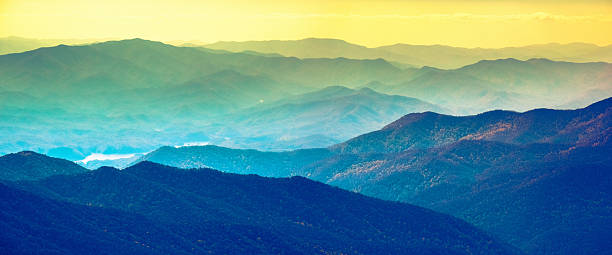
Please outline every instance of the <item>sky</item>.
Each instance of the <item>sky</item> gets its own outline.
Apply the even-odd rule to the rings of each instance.
[[[585,0],[579,1],[555,0],[432,0],[428,1],[388,0],[369,1],[363,0],[282,0],[278,1],[268,0],[252,1],[234,0],[175,0],[171,1],[149,0],[128,1],[124,0],[0,0],[0,37],[15,36],[46,39],[139,38],[169,42],[191,42],[209,43],[221,41],[272,40],[291,40],[311,37],[336,38],[371,47],[400,43],[417,44],[438,44],[473,48],[478,47],[493,48],[555,42],[560,43],[583,42],[605,45],[612,44],[612,0]]]

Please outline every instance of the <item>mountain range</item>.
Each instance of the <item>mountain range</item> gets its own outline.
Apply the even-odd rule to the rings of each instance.
[[[381,58],[389,61],[401,68],[428,66],[445,69],[453,69],[472,64],[482,60],[491,60],[509,58],[524,60],[535,58],[544,58],[558,61],[581,62],[612,62],[612,49],[610,45],[602,46],[586,43],[574,43],[562,44],[556,43],[538,44],[516,47],[492,48],[466,48],[441,45],[414,45],[401,43],[376,47],[367,47],[337,39],[323,38],[308,38],[300,40],[294,40],[244,41],[240,42],[228,41],[222,41],[208,44],[200,43],[169,42],[168,44],[189,47],[202,47],[219,53],[224,52],[237,52],[254,55],[273,57],[321,58],[376,59]],[[33,50],[43,47],[53,47],[61,44],[74,45],[92,44],[98,42],[108,41],[108,39],[53,39],[49,40],[14,37],[0,38],[0,54],[16,53]]]
[[[542,108],[549,107],[567,109],[581,108],[591,103],[612,96],[612,65],[608,63],[577,63],[552,61],[545,59],[532,59],[524,61],[511,59],[485,60],[453,70],[443,70],[432,68],[422,68],[412,74],[411,78],[397,83],[389,83],[379,82],[366,85],[380,92],[415,97],[453,110],[458,114],[473,114],[496,109],[524,111],[536,108]]]
[[[605,252],[611,244],[604,236],[612,225],[609,187],[612,182],[610,155],[612,151],[610,144],[612,117],[612,97],[579,110],[560,110],[538,109],[522,113],[503,111],[494,111],[472,116],[457,117],[430,112],[407,115],[381,129],[327,148],[281,152],[263,152],[252,150],[237,150],[211,146],[174,148],[166,146],[146,155],[141,159],[184,168],[207,166],[225,171],[278,177],[300,175],[339,187],[382,199],[412,203],[456,216],[488,231],[530,254],[588,254]]]
[[[5,221],[2,247],[8,251],[25,254],[42,250],[59,253],[189,253],[193,252],[304,253],[394,253],[408,250],[417,254],[520,254],[605,254],[612,244],[605,234],[612,230],[610,187],[612,183],[610,153],[612,97],[579,110],[558,110],[538,109],[522,113],[495,111],[472,116],[458,117],[429,112],[407,115],[381,129],[327,148],[274,152],[232,149],[215,146],[164,147],[146,155],[138,162],[123,170],[106,167],[90,171],[71,162],[26,151],[0,157],[2,211]],[[387,200],[407,202],[418,206],[369,198],[353,192]],[[315,182],[302,177],[280,178],[259,177],[252,174],[274,177],[305,176]],[[223,171],[250,175],[224,173],[206,168],[213,167]],[[319,181],[351,191],[344,191],[315,181]],[[149,161],[178,166],[182,169],[157,164]],[[466,222],[436,212],[446,213],[462,219]],[[102,245],[104,249],[96,250],[89,248]]]
[[[0,33],[43,36],[119,34],[155,38],[35,39],[12,36],[0,38],[0,254],[310,254],[333,255],[400,254],[433,255],[586,255],[612,255],[612,46],[604,28],[612,19],[605,11],[612,3],[535,2],[518,0],[490,3],[483,1],[374,3],[274,2],[251,4],[222,1],[186,1],[140,4],[110,3],[53,4],[45,7],[41,2],[0,0],[0,28],[8,20],[9,29]],[[361,45],[334,38],[251,41],[158,41],[185,34],[185,26],[194,29],[185,36],[201,40],[229,38],[295,38],[305,34],[343,37],[369,44]],[[498,48],[476,48],[398,43],[397,39],[474,46],[542,42],[552,39],[562,42]]]
[[[179,145],[187,143],[207,143],[238,148],[252,148],[266,150],[280,150],[325,147],[379,128],[402,115],[414,112],[432,111],[451,114],[471,114],[495,109],[524,110],[541,107],[576,108],[612,96],[612,66],[606,63],[574,63],[535,59],[525,61],[513,59],[487,60],[453,70],[429,68],[405,68],[383,59],[314,58],[302,59],[267,54],[241,53],[190,47],[180,47],[138,39],[73,46],[62,45],[13,54],[0,55],[0,135],[7,138],[0,143],[0,153],[30,150],[78,161],[93,153],[126,154],[147,152],[164,145]]]
[[[294,58],[272,58],[246,54],[227,54],[213,53],[197,49],[176,47],[155,42],[136,39],[79,46],[61,46],[42,48],[27,52],[0,56],[0,94],[4,99],[0,106],[2,110],[2,130],[12,134],[0,147],[1,151],[10,152],[17,148],[37,150],[42,147],[44,151],[52,154],[63,147],[71,148],[69,152],[63,152],[55,155],[82,160],[88,153],[135,153],[149,151],[161,145],[203,141],[188,139],[204,131],[213,137],[204,127],[216,124],[217,116],[297,94],[316,90],[312,84],[323,87],[340,83],[366,83],[376,79],[385,79],[400,74],[400,70],[382,60],[360,60],[338,59],[301,60]],[[242,137],[228,130],[229,134],[218,134],[220,138],[228,137],[237,138]],[[96,140],[113,141],[105,144],[94,144]]]
[[[536,58],[544,58],[561,61],[580,62],[612,62],[612,45],[600,46],[584,43],[556,44],[557,43],[530,45],[521,47],[489,48],[465,48],[440,45],[421,45],[399,44],[389,45],[371,48],[336,39],[314,38],[309,38],[301,40],[292,40],[248,41],[240,42],[224,41],[200,46],[206,48],[236,52],[252,51],[264,53],[272,53],[301,58],[334,58],[341,57],[355,59],[371,59],[382,58],[406,66],[418,67],[427,66],[446,69],[453,69],[472,64],[482,60],[491,60],[507,58],[514,58],[525,60]]]
[[[518,250],[489,236],[484,232],[459,219],[407,204],[383,201],[346,191],[300,177],[284,178],[280,179],[222,173],[211,169],[179,169],[148,162],[142,162],[123,170],[106,167],[84,173],[53,176],[36,181],[8,182],[0,185],[2,199],[0,212],[3,219],[2,250],[14,254],[29,254],[33,252],[72,254],[90,253],[95,254],[117,253],[122,254],[191,254],[195,253],[252,254],[327,254],[331,253],[362,254],[380,253],[389,254],[408,252],[415,254],[521,254]]]

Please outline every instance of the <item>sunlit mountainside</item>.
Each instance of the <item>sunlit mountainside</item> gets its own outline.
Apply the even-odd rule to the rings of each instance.
[[[387,200],[407,202],[450,214],[461,218],[496,235],[530,254],[545,254],[600,253],[612,244],[605,234],[612,226],[610,192],[612,181],[611,143],[612,133],[612,97],[583,109],[569,111],[541,109],[521,113],[502,111],[494,111],[472,116],[458,117],[429,112],[408,114],[380,130],[365,134],[327,148],[278,152],[266,152],[231,149],[213,146],[172,148],[163,147],[146,155],[140,159],[184,168],[210,167],[234,173],[281,177],[298,175],[371,196]],[[559,240],[574,240],[560,244]]]

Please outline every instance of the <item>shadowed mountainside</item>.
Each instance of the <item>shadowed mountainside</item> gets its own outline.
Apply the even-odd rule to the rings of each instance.
[[[33,205],[27,198],[33,195],[23,194],[4,202],[3,213],[13,207],[30,217],[18,216],[18,221],[34,227],[26,233],[40,233],[40,228],[48,227],[47,219],[56,219],[54,227],[74,228],[83,222],[83,216],[103,214],[87,226],[105,226],[100,231],[109,228],[102,237],[123,242],[133,239],[137,247],[127,247],[136,250],[191,252],[197,251],[219,253],[285,253],[289,254],[336,253],[360,254],[409,252],[413,254],[516,254],[516,250],[489,237],[481,231],[460,220],[422,208],[400,203],[388,202],[356,194],[299,177],[276,179],[247,175],[228,174],[208,169],[179,169],[148,162],[143,162],[120,171],[112,168],[103,168],[84,174],[68,176],[56,176],[34,182],[20,182],[18,186],[41,196],[88,206],[66,206],[76,210],[79,216],[68,219],[60,213],[46,213],[41,221],[38,216],[37,208],[61,208],[63,202],[45,201]],[[40,238],[61,251],[78,251],[65,242],[65,234],[59,237],[37,234],[29,238]],[[4,240],[15,240],[21,231],[3,231]],[[117,225],[131,220],[135,229],[123,229]],[[20,192],[2,187],[3,194]],[[171,239],[159,238],[167,234]],[[40,239],[34,239],[35,244],[40,244]],[[124,211],[119,213],[110,209]],[[88,227],[83,232],[91,231]]]
[[[611,243],[603,237],[612,224],[609,186],[612,182],[610,154],[612,99],[607,99],[583,109],[565,111],[541,109],[523,113],[495,111],[472,116],[458,117],[429,113],[407,115],[379,131],[372,132],[327,149],[309,150],[306,158],[303,151],[276,153],[209,147],[162,148],[142,157],[147,160],[184,167],[200,164],[231,172],[252,173],[275,176],[299,175],[353,191],[383,199],[413,203],[457,216],[490,232],[532,254],[567,254],[604,252]]]

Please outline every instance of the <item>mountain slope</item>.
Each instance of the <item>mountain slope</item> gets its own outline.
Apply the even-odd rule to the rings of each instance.
[[[220,153],[209,154],[205,148],[175,149],[160,150],[145,159],[185,167],[203,163],[231,172],[241,168],[241,173],[300,175],[346,189],[382,199],[412,203],[459,217],[500,237],[530,254],[590,254],[604,252],[611,243],[604,237],[612,225],[610,191],[612,162],[609,156],[612,152],[610,144],[612,99],[607,99],[583,109],[565,111],[540,109],[523,113],[495,111],[472,116],[456,117],[433,113],[409,114],[379,131],[366,134],[325,150],[320,148],[320,157],[287,157],[288,153],[260,152],[249,154],[248,164],[230,166],[219,163],[241,155],[246,155],[247,151],[217,148]],[[275,164],[265,164],[263,159],[274,160]]]
[[[0,157],[0,180],[16,181],[21,180],[31,180],[42,179],[54,175],[63,175],[87,172],[88,170],[72,162],[62,159],[50,157],[29,151],[25,151],[21,152],[9,154]]]
[[[0,218],[4,219],[0,223],[3,230],[0,234],[0,253],[7,254],[31,254],[36,253],[55,254],[163,254],[171,252],[177,254],[187,254],[188,248],[197,247],[199,252],[203,249],[187,242],[169,231],[159,227],[142,216],[110,209],[73,204],[40,197],[27,192],[0,184]]]
[[[586,89],[610,89],[612,66],[607,63],[600,62],[578,63],[557,61],[553,61],[546,59],[530,59],[526,61],[521,61],[514,59],[501,59],[497,60],[483,60],[471,65],[465,66],[456,70],[496,84],[503,84],[508,91],[520,93],[527,89],[533,94],[552,93],[558,91],[567,92],[578,83]]]
[[[307,254],[318,253],[341,253],[357,254],[410,252],[414,254],[487,254],[491,253],[514,254],[515,250],[488,237],[481,231],[460,220],[425,209],[405,204],[388,202],[366,197],[302,178],[276,179],[228,174],[206,169],[183,170],[147,162],[143,162],[120,171],[110,168],[104,168],[76,176],[58,176],[35,182],[21,182],[20,187],[41,195],[80,204],[87,204],[93,207],[113,208],[142,215],[164,229],[172,230],[188,244],[187,248],[199,245],[202,250],[209,244],[219,252],[232,252],[266,253],[271,252]]]
[[[438,114],[432,112],[409,114],[377,131],[357,137],[332,147],[333,150],[344,153],[385,152],[399,152],[414,148],[423,148],[434,147],[452,143],[461,140],[478,140],[497,141],[515,144],[524,144],[540,142],[546,142],[560,144],[574,144],[578,146],[596,146],[610,143],[612,120],[612,97],[582,109],[574,110],[558,110],[538,109],[522,113],[503,111],[493,111],[471,116],[458,117]]]
[[[318,134],[338,140],[344,140],[360,134],[381,128],[384,124],[396,119],[408,112],[439,111],[445,111],[441,108],[414,98],[381,94],[366,88],[355,90],[339,86],[334,86],[313,92],[300,95],[287,97],[278,101],[262,104],[237,112],[226,117],[222,122],[233,127],[240,127],[242,135],[246,137],[265,136],[275,136],[282,140],[294,139]],[[219,143],[233,148],[231,144]]]
[[[466,113],[479,112],[492,109],[525,109],[521,104],[527,97],[516,93],[512,93],[505,89],[503,83],[493,83],[474,76],[453,70],[448,71],[428,68],[422,68],[407,81],[392,85],[384,85],[373,86],[375,90],[387,93],[407,96],[419,98],[453,109],[455,113]]]
[[[608,185],[612,182],[611,163],[608,155],[612,152],[609,145],[594,147],[570,147],[566,145],[535,144],[529,145],[515,145],[481,140],[477,141],[463,141],[433,149],[421,150],[410,150],[405,152],[373,155],[355,160],[348,156],[341,156],[316,163],[317,167],[302,171],[317,174],[310,177],[333,185],[383,199],[409,202],[460,217],[492,233],[531,254],[555,254],[598,253],[605,250],[611,243],[601,236],[612,224]]]
[[[101,40],[95,39],[41,39],[25,38],[13,36],[6,37],[0,38],[0,55],[28,51],[43,47],[47,47],[54,46],[62,44],[71,44],[71,45],[92,43]]]
[[[289,174],[298,174],[339,187],[382,199],[412,203],[456,216],[480,227],[521,248],[529,254],[591,254],[605,251],[611,242],[604,237],[612,225],[609,186],[612,182],[610,154],[612,150],[609,145],[590,147],[570,147],[566,145],[540,144],[516,145],[480,140],[464,140],[437,148],[384,154],[333,154],[321,160],[310,163],[303,158],[279,158],[278,153],[263,153],[268,160],[276,160],[282,166],[271,164],[262,164],[255,158],[248,158],[244,173],[269,174],[273,168]],[[245,151],[224,149],[230,151],[222,154],[199,154],[192,151],[191,157],[194,162],[209,162],[214,166],[227,159],[228,154],[241,154]],[[180,162],[189,164],[189,162],[176,157],[172,163]],[[150,159],[162,159],[155,153]],[[162,153],[173,155],[174,151],[166,151]],[[225,166],[225,171],[232,171],[230,166]]]
[[[497,109],[521,111],[537,108],[557,108],[561,106],[568,108],[581,108],[586,106],[585,102],[591,103],[612,96],[612,64],[599,62],[593,63],[577,63],[553,61],[545,59],[531,59],[524,61],[510,58],[508,59],[483,60],[474,64],[451,70],[444,70],[427,67],[422,68],[406,76],[403,80],[392,83],[375,83],[372,88],[381,92],[414,97],[434,103],[453,110],[459,114],[470,114]]]

